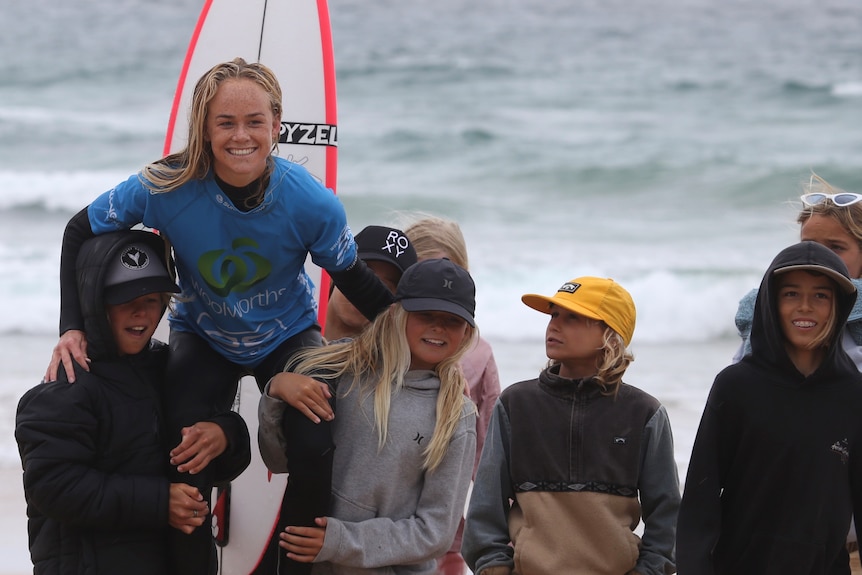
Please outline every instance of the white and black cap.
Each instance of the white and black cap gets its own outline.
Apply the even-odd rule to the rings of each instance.
[[[113,257],[113,261],[109,262],[104,283],[104,302],[109,305],[116,305],[128,302],[141,296],[152,293],[177,293],[181,290],[172,279],[161,259],[155,252],[152,247],[142,243],[131,243],[118,251]]]

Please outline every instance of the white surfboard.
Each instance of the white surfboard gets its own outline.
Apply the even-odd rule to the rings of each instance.
[[[186,145],[189,109],[195,82],[215,64],[241,57],[250,62],[260,62],[274,71],[283,91],[283,113],[278,155],[304,166],[328,188],[335,192],[337,159],[337,118],[334,62],[327,0],[205,0],[183,64],[167,131],[165,154],[178,151]],[[261,460],[256,444],[259,391],[253,378],[244,378],[240,383],[236,408],[246,420],[252,439],[252,462],[248,469],[232,483],[229,490],[214,496],[213,532],[220,546],[220,573],[226,575],[245,575],[252,572],[259,562],[275,527],[287,476],[270,474]],[[316,286],[319,322],[324,326],[329,278],[308,261],[306,268]]]

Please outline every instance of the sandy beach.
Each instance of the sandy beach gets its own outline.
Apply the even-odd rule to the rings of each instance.
[[[0,540],[0,575],[23,575],[32,572],[32,565],[29,558],[26,526],[27,525],[20,469],[2,468],[0,472],[0,532],[4,536]]]

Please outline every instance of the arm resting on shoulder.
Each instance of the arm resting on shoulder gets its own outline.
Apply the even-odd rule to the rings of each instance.
[[[76,272],[77,258],[82,244],[94,235],[91,229],[86,207],[70,219],[66,227],[62,244],[60,274],[61,310],[59,327],[60,339],[54,349],[43,379],[45,381],[56,381],[60,375],[60,366],[62,365],[69,382],[73,384],[76,380],[74,364],[81,366],[85,371],[89,370],[87,354],[87,343],[84,331],[84,320],[80,306]]]
[[[349,267],[341,271],[328,272],[336,286],[345,296],[365,317],[371,321],[381,312],[394,302],[394,298],[392,292],[358,256]]]
[[[60,335],[71,329],[84,330],[84,321],[80,308],[76,274],[76,265],[81,246],[86,240],[95,236],[91,228],[88,215],[88,208],[85,207],[71,218],[65,229],[62,243],[60,273],[61,310],[60,319]]]

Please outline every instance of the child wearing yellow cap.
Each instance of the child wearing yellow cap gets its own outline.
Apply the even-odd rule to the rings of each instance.
[[[550,315],[544,343],[549,363],[536,379],[517,383],[505,388],[496,403],[483,449],[468,510],[461,553],[476,575],[585,573],[615,575],[627,574],[656,575],[675,572],[674,544],[680,493],[670,423],[665,409],[656,398],[622,381],[625,371],[634,358],[628,349],[634,332],[636,313],[631,295],[611,278],[581,277],[565,283],[553,296],[526,294],[521,299],[527,306]],[[642,538],[633,532],[643,518],[644,526]]]

